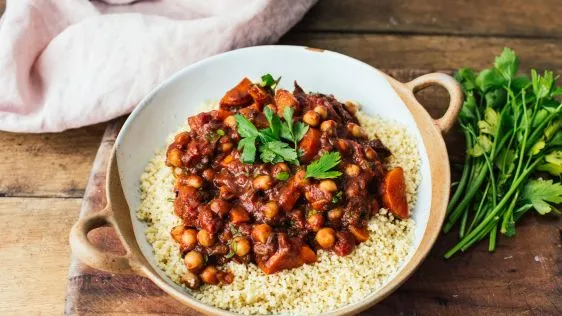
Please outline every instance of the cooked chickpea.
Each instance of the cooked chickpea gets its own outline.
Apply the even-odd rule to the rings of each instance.
[[[177,167],[174,169],[174,174],[177,176],[181,175],[183,172],[183,170],[181,168]]]
[[[349,145],[347,140],[345,139],[338,139],[336,143],[337,148],[342,152],[346,152],[349,148]]]
[[[358,138],[362,138],[366,137],[366,134],[364,130],[358,125],[354,123],[348,123],[347,126],[348,132],[352,134],[353,136]]]
[[[320,182],[319,186],[320,190],[324,191],[325,192],[334,192],[338,190],[336,183],[332,180],[324,180]]]
[[[184,225],[178,225],[174,227],[173,227],[171,231],[171,235],[174,240],[175,241],[179,243],[180,243],[182,238],[182,234],[184,233],[185,229]]]
[[[361,170],[360,171],[360,167],[354,164],[350,164],[345,167],[345,173],[350,177],[357,177],[359,174]]]
[[[197,244],[197,240],[198,240],[197,236],[197,232],[193,229],[187,229],[182,233],[181,237],[181,241],[180,244],[183,249],[188,250],[192,250]]]
[[[342,209],[338,207],[339,208],[335,208],[329,211],[328,210],[327,216],[330,221],[337,221],[341,219],[343,215],[343,211]]]
[[[197,240],[199,243],[201,245],[205,247],[209,247],[213,245],[214,243],[213,237],[207,230],[203,229],[197,233]]]
[[[175,148],[173,148],[167,152],[167,163],[172,166],[176,167],[180,167],[182,166],[182,162],[181,159],[182,153],[179,149]]]
[[[232,115],[231,115],[227,117],[226,117],[223,122],[225,125],[233,129],[235,129],[237,126],[236,118]]]
[[[359,109],[358,105],[351,101],[348,101],[344,103],[344,105],[349,112],[353,114],[355,114],[358,110]]]
[[[220,187],[219,188],[219,194],[220,198],[224,199],[225,200],[229,200],[234,198],[236,196],[231,192],[230,192],[228,188],[226,186],[222,186]]]
[[[204,259],[202,254],[199,252],[194,250],[187,253],[184,258],[184,263],[189,271],[196,271],[203,267],[204,263]]]
[[[314,112],[318,113],[319,114],[321,118],[325,120],[328,116],[328,112],[326,107],[321,105],[319,105],[314,108]]]
[[[262,210],[265,216],[270,219],[274,217],[278,214],[279,210],[279,206],[277,202],[273,201],[270,201],[263,205]]]
[[[217,276],[218,272],[217,268],[211,265],[206,267],[200,275],[201,280],[205,283],[208,284],[218,284],[218,280]]]
[[[321,121],[321,119],[320,114],[316,112],[311,110],[311,111],[306,112],[303,117],[303,121],[307,124],[314,127],[319,125]]]
[[[323,122],[322,123],[320,126],[321,131],[329,135],[335,135],[337,123],[335,121],[331,120],[327,120]]]
[[[233,143],[231,142],[225,142],[227,143],[223,143],[219,146],[221,146],[221,151],[224,152],[229,152],[233,147]]]
[[[290,169],[289,167],[286,163],[282,162],[274,165],[271,170],[273,176],[276,177],[279,173],[284,172],[290,173]]]
[[[229,212],[230,208],[230,204],[226,201],[219,198],[218,198],[211,200],[210,207],[213,212],[222,216],[226,215]]]
[[[309,184],[309,180],[310,179],[306,178],[306,171],[302,169],[296,172],[294,178],[296,184],[301,187],[306,185]]]
[[[244,256],[249,253],[251,249],[251,245],[247,238],[242,237],[238,237],[234,239],[234,243],[236,244],[235,248],[236,250],[235,251],[236,255],[240,257]]]
[[[194,188],[198,189],[202,187],[203,183],[203,179],[200,177],[196,175],[189,175],[185,180],[186,184]]]
[[[324,225],[324,218],[322,214],[317,213],[311,215],[307,218],[307,222],[310,226],[311,229],[316,232],[320,230]]]
[[[253,240],[262,243],[266,243],[272,231],[272,228],[267,224],[258,224],[253,227],[252,231],[251,236]]]
[[[186,271],[182,276],[180,280],[183,284],[187,286],[188,288],[196,290],[200,287],[201,281],[199,277],[193,273],[189,271]]]
[[[367,147],[365,150],[365,156],[370,160],[378,160],[378,156],[375,150],[370,147]]]
[[[263,175],[256,177],[253,181],[253,188],[257,190],[266,190],[270,189],[273,183],[273,180],[271,176],[267,175]]]
[[[333,246],[333,245],[335,241],[335,233],[334,229],[327,227],[320,229],[316,234],[315,240],[322,248],[327,249]]]
[[[215,175],[216,174],[214,170],[210,168],[206,169],[202,172],[202,174],[203,178],[208,181],[212,181],[214,179]]]

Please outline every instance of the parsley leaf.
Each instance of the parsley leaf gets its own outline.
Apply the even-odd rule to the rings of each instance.
[[[338,171],[334,170],[330,170],[338,165],[341,161],[341,156],[339,152],[335,151],[322,155],[319,159],[314,161],[309,165],[307,166],[306,173],[306,178],[314,178],[321,179],[334,178],[339,177],[342,173]]]
[[[276,163],[284,161],[295,162],[297,158],[297,153],[295,149],[291,147],[286,143],[279,141],[273,141],[263,144],[260,148],[260,157],[263,162],[270,163]]]
[[[276,139],[280,139],[279,138],[281,131],[281,122],[279,117],[273,113],[273,112],[270,107],[266,106],[264,109],[264,113],[269,124],[269,129],[271,132],[271,136]]]
[[[234,114],[237,124],[237,130],[241,137],[256,137],[260,134],[254,124],[245,117],[244,116],[239,114]]]
[[[561,176],[562,174],[562,151],[554,151],[545,156],[545,162],[539,165],[538,165],[537,169],[543,171],[549,172],[551,174],[555,176]]]
[[[337,194],[336,193],[332,199],[332,203],[334,204],[338,204],[337,203],[342,200],[341,199],[343,195],[343,191],[339,191]]]
[[[281,77],[280,77],[276,80],[274,79],[272,75],[268,73],[269,74],[266,74],[261,77],[261,81],[259,85],[262,87],[270,87],[271,89],[275,89],[281,79]]]
[[[278,173],[275,177],[277,180],[284,181],[288,180],[289,176],[289,174],[290,173],[282,171],[284,172],[282,172]]]
[[[518,70],[519,62],[517,57],[515,53],[512,49],[505,47],[501,55],[495,58],[494,66],[501,74],[506,80],[511,80],[516,74]]]
[[[294,126],[294,130],[293,132],[294,136],[294,140],[298,143],[304,136],[308,130],[310,128],[303,122],[297,122]]]
[[[284,110],[283,116],[285,120],[285,124],[282,125],[281,132],[281,137],[288,140],[293,142],[296,148],[298,143],[304,136],[308,130],[309,127],[303,122],[298,122],[294,123],[293,120],[294,109],[291,107],[286,107]]]
[[[548,203],[562,203],[562,184],[553,182],[552,180],[544,180],[540,178],[536,180],[530,180],[523,189],[522,194],[522,199],[530,204],[542,215],[551,212],[553,206]]]
[[[225,135],[225,131],[222,129],[217,129],[216,132],[219,136],[223,136]]]
[[[273,85],[275,82],[275,80],[272,75],[268,73],[269,74],[266,74],[261,77],[261,81],[260,86],[264,87]]]
[[[249,138],[244,138],[239,141],[238,146],[238,150],[242,149],[242,153],[240,157],[240,160],[245,163],[253,163],[255,160],[256,151],[256,147],[255,140],[256,142],[256,137],[247,137]]]

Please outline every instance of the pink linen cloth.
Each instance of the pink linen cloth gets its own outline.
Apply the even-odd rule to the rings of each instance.
[[[317,0],[111,0],[99,1],[77,0],[8,0],[6,10],[0,22],[0,130],[19,132],[55,132],[105,121],[130,112],[146,93],[168,76],[189,64],[211,55],[242,47],[275,42],[298,21]]]

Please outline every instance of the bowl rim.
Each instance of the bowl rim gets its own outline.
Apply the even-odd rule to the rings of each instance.
[[[448,131],[454,122],[462,104],[462,91],[457,82],[448,75],[436,73],[421,76],[407,83],[402,83],[371,66],[354,58],[332,51],[312,49],[300,46],[271,45],[245,48],[224,53],[204,59],[180,70],[159,84],[142,99],[123,125],[116,140],[108,168],[106,186],[108,206],[105,210],[80,220],[72,228],[70,240],[73,251],[86,264],[104,270],[121,273],[133,273],[148,277],[159,287],[181,302],[204,313],[231,315],[235,313],[206,304],[174,288],[158,275],[139,248],[132,226],[129,209],[121,185],[116,156],[116,151],[129,128],[158,92],[193,68],[212,62],[227,55],[244,53],[250,50],[286,49],[293,50],[305,49],[330,54],[358,63],[382,74],[390,84],[414,119],[425,147],[432,181],[430,211],[427,224],[418,247],[402,264],[401,270],[376,291],[357,301],[328,312],[324,315],[342,315],[360,312],[374,305],[392,293],[412,275],[429,253],[437,238],[444,220],[449,195],[450,173],[447,151],[442,134]],[[415,97],[414,92],[430,85],[440,85],[446,88],[450,95],[450,104],[444,116],[436,120],[432,119]],[[88,231],[102,224],[108,224],[114,227],[127,251],[127,255],[119,256],[101,252],[91,245],[86,237]]]

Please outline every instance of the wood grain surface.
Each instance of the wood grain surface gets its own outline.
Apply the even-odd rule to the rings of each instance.
[[[460,35],[483,36],[550,38],[561,38],[560,17],[562,13],[562,8],[558,0],[435,0],[414,1],[406,0],[321,0],[320,4],[313,8],[308,15],[296,28],[297,30],[323,32],[380,33],[429,34],[449,35],[454,34]]]
[[[464,0],[321,0],[298,25],[280,40],[284,44],[296,44],[335,50],[363,60],[379,68],[389,71],[402,80],[433,70],[452,70],[462,66],[481,68],[490,66],[493,58],[505,45],[514,48],[522,59],[522,68],[554,69],[562,74],[562,14],[560,2],[552,0],[529,1],[525,0],[468,1]],[[0,315],[60,314],[64,311],[66,280],[70,255],[67,239],[69,228],[77,218],[96,152],[108,123],[54,134],[19,134],[0,132],[0,240],[5,241],[0,248],[0,254],[4,261],[0,268]],[[560,315],[562,298],[561,221],[554,218],[538,218],[531,216],[524,221],[515,239],[502,239],[495,254],[488,254],[483,245],[468,254],[444,263],[440,256],[455,236],[450,235],[440,238],[432,254],[410,281],[398,292],[379,305],[374,311],[384,315],[457,314],[479,315],[483,314]],[[81,291],[80,299],[68,300],[66,312],[120,314],[143,314],[186,311],[144,279],[109,275],[72,265],[69,290]],[[419,97],[435,116],[442,112],[447,100],[442,89],[432,88],[420,92]],[[454,132],[446,137],[452,162],[462,162],[462,139]],[[106,230],[92,236],[110,250],[119,247]],[[95,198],[85,199],[81,207],[102,202],[99,191]],[[0,15],[4,10],[6,0],[0,0]],[[98,190],[99,186],[89,186],[88,190]],[[104,143],[112,142],[109,136]]]

